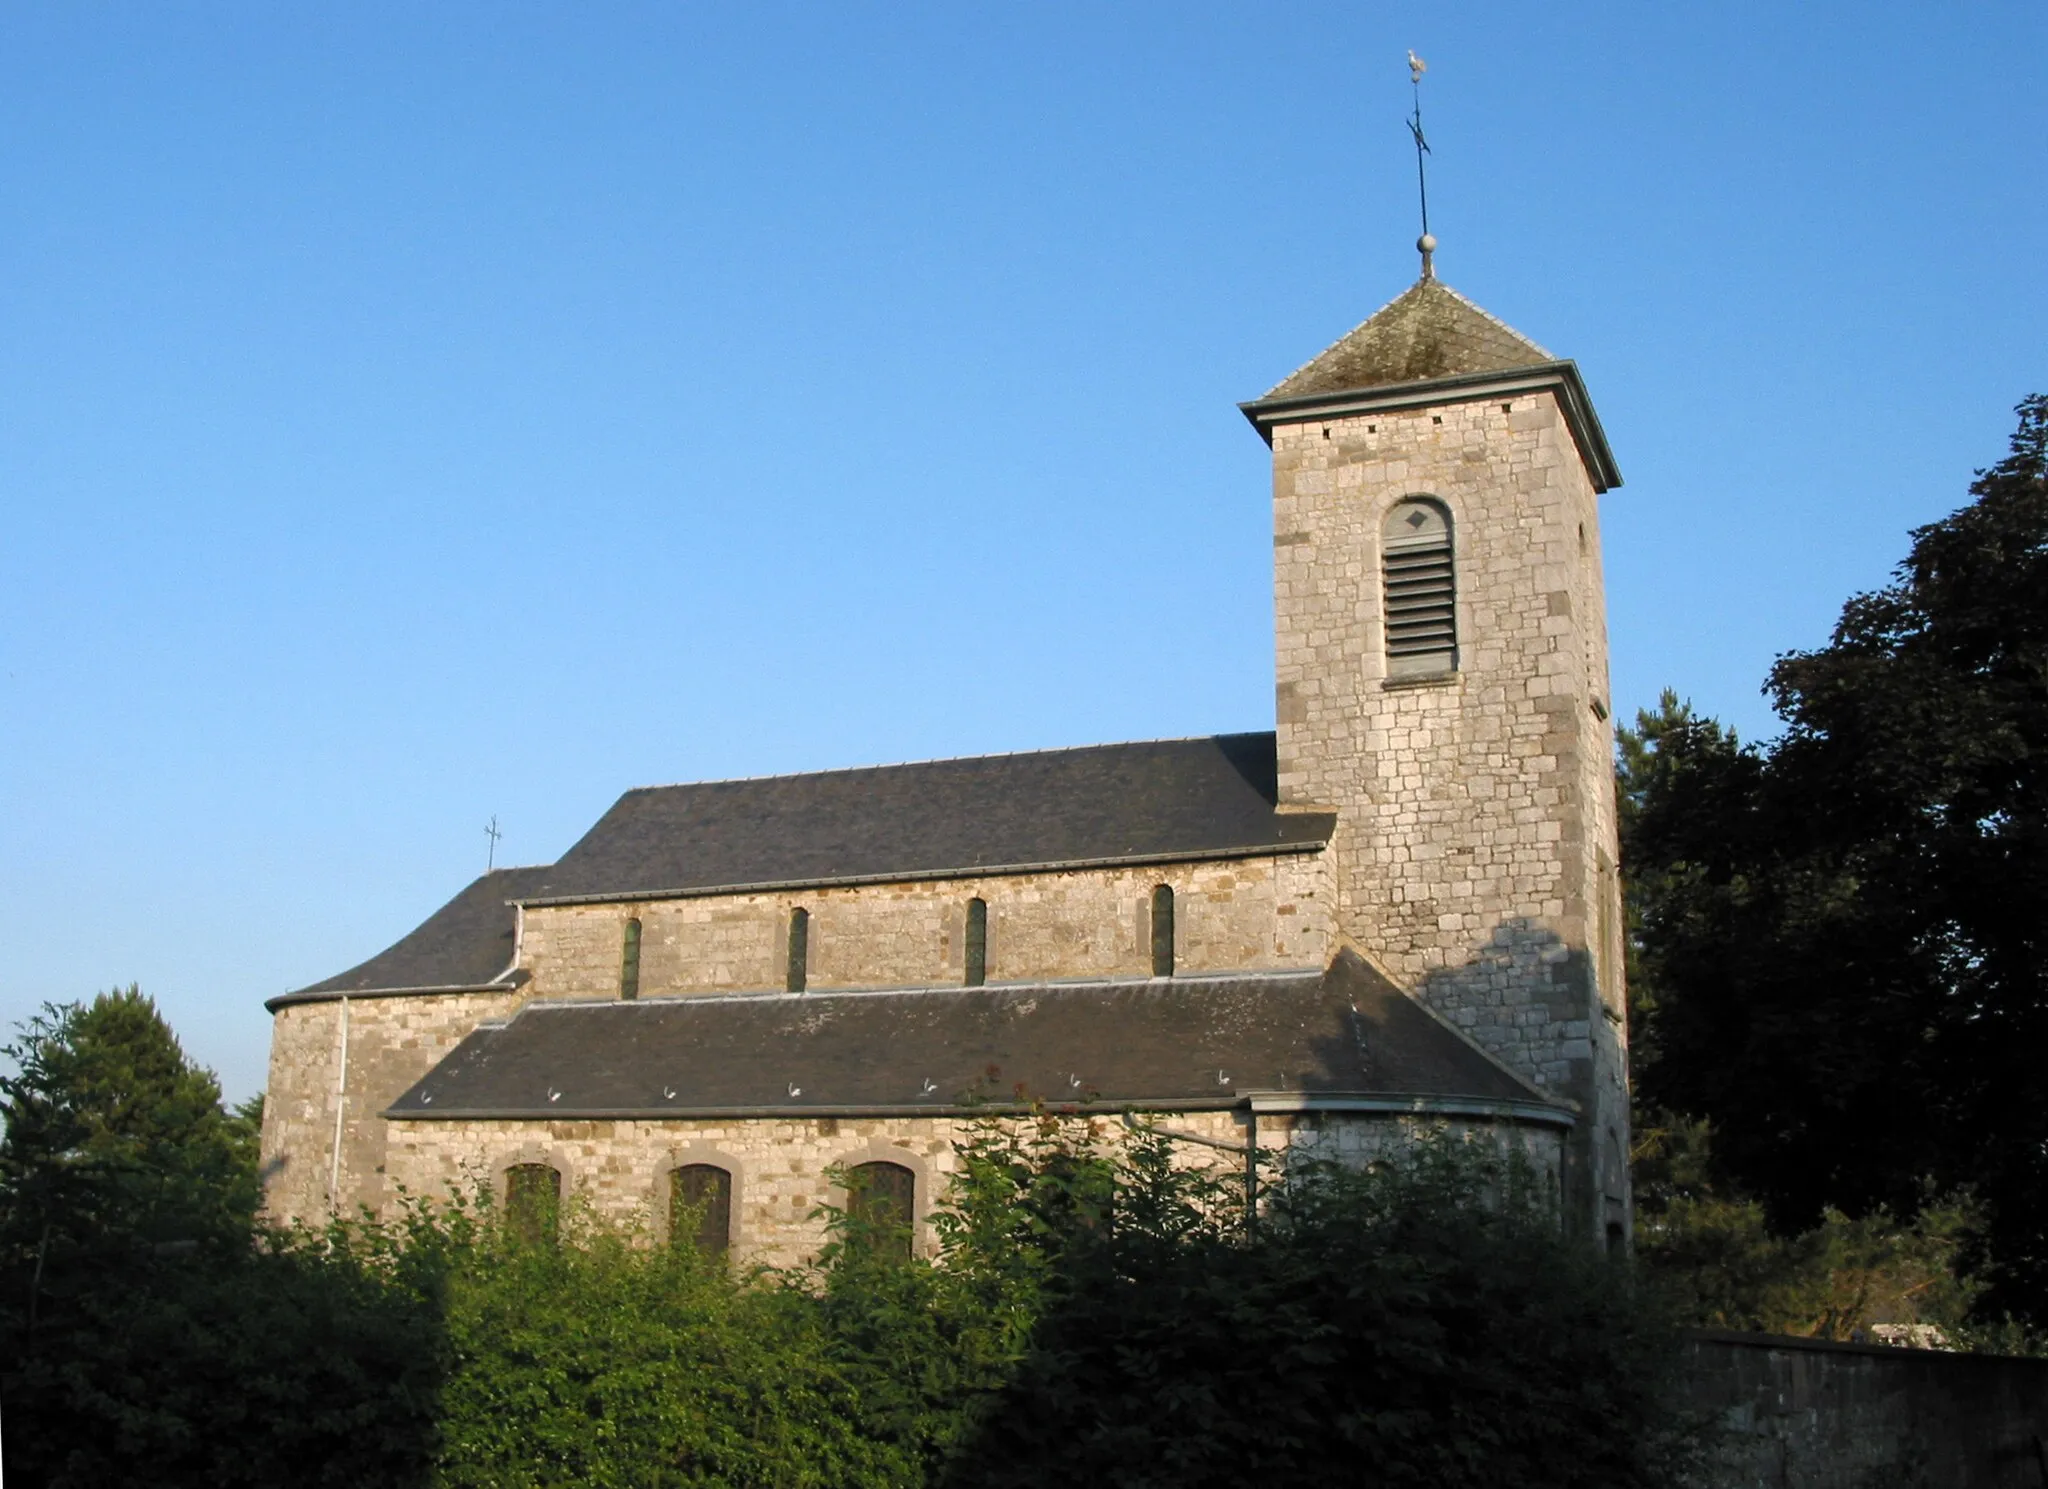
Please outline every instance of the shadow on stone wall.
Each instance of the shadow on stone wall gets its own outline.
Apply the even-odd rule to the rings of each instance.
[[[1688,1338],[1680,1381],[1681,1407],[1706,1423],[1703,1489],[2028,1489],[2048,1486],[2048,1359],[2009,1358],[1702,1330]]]

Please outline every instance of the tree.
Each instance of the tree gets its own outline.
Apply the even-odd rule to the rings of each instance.
[[[1528,1165],[1488,1144],[1441,1135],[1362,1170],[1298,1163],[1272,1188],[1256,1234],[1246,1232],[1235,1173],[1179,1167],[1163,1141],[1137,1140],[1116,1162],[1117,1194],[1110,1222],[1069,1238],[1042,1280],[1029,1345],[944,1482],[987,1487],[1081,1481],[1141,1489],[1271,1481],[1439,1486],[1648,1486],[1670,1481],[1683,1446],[1666,1411],[1665,1384],[1677,1351],[1622,1269],[1565,1234],[1545,1181]]]
[[[0,1112],[7,1126],[0,1140],[0,1236],[10,1248],[95,1248],[245,1240],[259,1198],[255,1153],[260,1107],[233,1115],[223,1110],[217,1080],[188,1059],[152,1001],[133,986],[81,1003],[46,1006],[1,1053],[14,1063],[14,1073],[0,1078]]]
[[[1914,1213],[1928,1194],[1972,1191],[1982,1217],[1972,1263],[1991,1285],[1984,1304],[2048,1322],[2048,1041],[2048,397],[2024,400],[2008,458],[1976,476],[1970,505],[1913,533],[1910,552],[1886,588],[1850,599],[1826,647],[1779,658],[1766,685],[1786,732],[1766,748],[1747,747],[1669,698],[1622,740],[1623,829],[1647,1057],[1637,1068],[1642,1095],[1654,1104],[1713,1123],[1719,1163],[1760,1196],[1779,1229],[1811,1227],[1830,1204],[1850,1215]]]

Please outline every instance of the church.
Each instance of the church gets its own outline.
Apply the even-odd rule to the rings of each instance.
[[[752,1261],[799,1263],[825,1239],[819,1205],[879,1194],[927,1250],[959,1136],[990,1114],[1045,1108],[1153,1121],[1221,1162],[1363,1161],[1426,1130],[1487,1134],[1521,1149],[1553,1177],[1568,1224],[1599,1245],[1626,1246],[1630,1219],[1625,1005],[1598,497],[1621,481],[1580,373],[1437,280],[1426,235],[1419,281],[1240,412],[1271,449],[1276,682],[1273,730],[628,790],[556,863],[486,873],[394,945],[339,976],[269,1000],[274,1026],[262,1147],[268,1213],[307,1224],[481,1181],[518,1210],[542,1195]]]

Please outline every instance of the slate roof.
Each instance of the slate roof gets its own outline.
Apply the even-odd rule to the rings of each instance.
[[[393,1118],[544,1119],[772,1115],[882,1115],[959,1110],[971,1092],[996,1105],[1029,1098],[1117,1107],[1216,1109],[1237,1105],[1244,1091],[1366,1094],[1528,1103],[1542,1099],[1346,950],[1326,970],[1091,983],[529,1004],[508,1022],[478,1028],[386,1111]]]
[[[530,890],[547,871],[543,868],[507,868],[479,877],[402,940],[356,967],[286,997],[329,995],[377,990],[468,989],[495,983],[507,973],[513,962],[516,913],[509,902]],[[271,1000],[272,1009],[284,1000]]]
[[[1434,278],[1419,281],[1267,393],[1259,402],[1357,390],[1463,375],[1505,372],[1553,363],[1552,355]]]
[[[600,898],[852,880],[912,879],[1047,866],[1172,859],[1320,847],[1334,829],[1333,815],[1278,813],[1275,737],[1271,732],[1121,744],[632,790],[522,895],[529,900]]]
[[[1275,737],[1269,732],[1133,743],[631,790],[557,864],[497,871],[474,882],[401,942],[345,973],[269,1001],[272,1010],[290,1001],[378,991],[479,987],[496,983],[511,967],[516,914],[511,902],[650,897],[766,886],[939,877],[1052,866],[1174,860],[1320,848],[1335,828],[1333,813],[1278,813]]]

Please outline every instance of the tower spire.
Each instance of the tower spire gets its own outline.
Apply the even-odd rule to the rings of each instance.
[[[1417,241],[1417,248],[1421,256],[1421,279],[1426,280],[1434,279],[1433,258],[1436,242],[1429,229],[1427,207],[1425,156],[1431,152],[1423,131],[1420,107],[1419,84],[1427,64],[1411,48],[1407,53],[1415,108],[1408,123],[1417,150],[1418,186],[1422,232]]]

